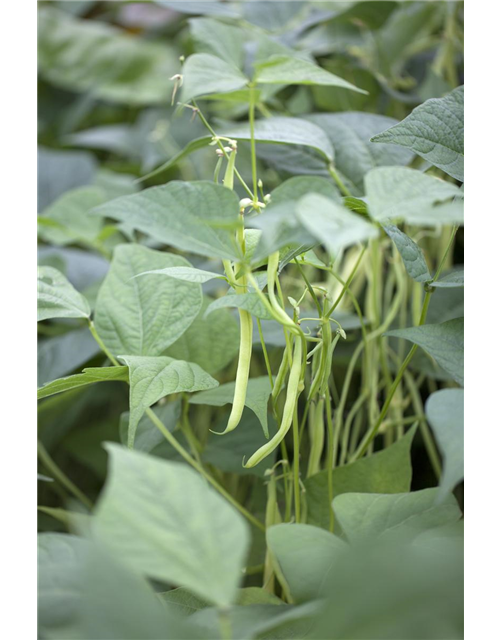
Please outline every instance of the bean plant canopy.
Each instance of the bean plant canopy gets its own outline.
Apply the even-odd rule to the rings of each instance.
[[[205,1],[119,2],[113,1],[39,1],[38,326],[39,638],[59,640],[454,639],[463,638],[463,402],[464,388],[463,291],[464,157],[463,4],[459,2]]]

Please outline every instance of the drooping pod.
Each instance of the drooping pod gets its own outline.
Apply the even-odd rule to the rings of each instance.
[[[254,453],[244,465],[245,469],[253,467],[270,454],[280,443],[285,437],[291,426],[296,405],[297,400],[301,390],[302,354],[302,340],[296,337],[295,341],[292,364],[287,387],[287,393],[284,407],[282,420],[278,432],[266,443]]]

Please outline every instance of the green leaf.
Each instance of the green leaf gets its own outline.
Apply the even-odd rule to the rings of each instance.
[[[236,597],[249,540],[248,527],[240,515],[227,502],[211,489],[200,475],[183,464],[162,461],[151,456],[127,450],[120,446],[107,443],[106,447],[110,455],[110,475],[96,509],[93,529],[96,536],[129,566],[154,579],[169,582],[188,588],[198,595],[220,606],[229,606]]]
[[[189,56],[184,65],[182,71],[183,80],[181,96],[181,101],[186,103],[196,98],[209,94],[223,94],[242,89],[247,86],[248,80],[238,68],[216,56],[205,53],[199,53]]]
[[[311,193],[319,194],[331,200],[341,203],[342,199],[337,188],[333,183],[332,180],[317,176],[295,176],[283,182],[271,192],[271,203],[273,206],[284,202],[298,201],[301,197]]]
[[[371,170],[365,177],[366,194],[368,199],[370,215],[377,220],[400,219],[411,224],[435,225],[463,223],[463,208],[462,193],[456,185],[406,167],[382,167]],[[438,205],[454,197],[458,199],[454,202]]]
[[[37,285],[38,301],[38,321],[55,318],[89,318],[91,312],[90,307],[87,301],[57,269],[47,266],[40,266],[38,269],[38,281]]]
[[[228,18],[240,18],[239,8],[232,4],[221,3],[217,0],[199,0],[197,1],[183,0],[172,1],[168,0],[157,0],[157,4],[170,8],[181,13],[191,14],[212,15]]]
[[[464,287],[464,270],[462,269],[451,272],[438,280],[432,283],[432,287],[443,288],[460,288]]]
[[[241,68],[244,60],[244,51],[245,33],[238,27],[223,23],[217,20],[206,18],[195,18],[189,20],[190,29],[196,52],[212,54],[220,58],[229,64]]]
[[[222,308],[229,307],[234,307],[246,310],[257,318],[271,320],[273,319],[273,317],[264,304],[257,293],[242,293],[240,294],[230,294],[221,297],[213,301],[208,307],[205,313],[205,317],[207,317],[213,312]]]
[[[167,80],[178,71],[178,59],[172,49],[164,44],[158,44],[125,32],[101,21],[76,19],[51,7],[43,6],[38,13],[38,63],[41,76],[46,80],[60,87],[77,92],[90,92],[95,98],[132,105],[163,104],[169,100],[173,85]]]
[[[428,421],[431,426],[444,459],[443,472],[440,482],[440,490],[438,496],[438,501],[444,500],[445,496],[454,489],[456,485],[464,479],[464,391],[460,389],[442,389],[432,394],[427,400],[425,408]]]
[[[312,63],[297,57],[293,57],[286,55],[274,54],[264,62],[256,63],[255,68],[254,81],[261,84],[304,85],[319,85],[334,86],[352,90],[361,93],[366,94],[367,92],[356,87],[352,84]]]
[[[167,267],[167,268],[155,270],[150,270],[140,274],[137,277],[150,274],[163,275],[179,280],[201,284],[214,279],[218,279],[227,280],[224,275],[204,270],[191,267]]]
[[[210,602],[195,595],[185,588],[180,587],[158,594],[162,601],[167,603],[175,612],[183,616],[187,616],[191,615],[197,611],[206,608],[210,606]]]
[[[384,335],[405,339],[410,341],[424,349],[428,354],[432,356],[441,367],[452,376],[454,380],[463,386],[464,382],[464,318],[458,318],[438,324],[431,324],[386,332]]]
[[[237,604],[241,606],[247,606],[259,604],[284,605],[283,601],[275,595],[264,589],[259,587],[245,587],[247,588],[240,589]]]
[[[271,392],[270,379],[266,376],[249,379],[245,401],[245,405],[253,411],[261,423],[264,433],[268,437],[269,436],[267,407],[269,398]],[[203,404],[213,406],[222,406],[233,402],[235,383],[231,382],[222,385],[215,389],[208,391],[204,391],[194,395],[189,400],[191,404]]]
[[[437,489],[432,488],[410,493],[391,494],[377,494],[347,493],[334,498],[333,505],[336,521],[340,526],[343,534],[352,545],[371,541],[379,537],[395,540],[403,538],[407,541],[415,539],[423,532],[457,522],[461,518],[462,514],[454,497],[450,495],[444,504],[436,505]]]
[[[47,397],[66,391],[99,382],[110,381],[121,381],[128,382],[129,378],[128,367],[124,366],[116,367],[102,367],[88,368],[84,369],[82,373],[58,379],[48,383],[39,388],[37,394],[37,398],[40,399]]]
[[[85,186],[66,192],[41,213],[38,232],[39,237],[46,242],[53,244],[62,245],[70,244],[74,242],[92,243],[100,233],[102,226],[102,221],[92,216],[87,215],[90,210],[106,201],[106,194],[101,188],[94,186]]]
[[[342,551],[345,544],[341,539],[322,529],[314,526],[302,524],[279,524],[268,529],[266,536],[268,545],[282,572],[294,601],[301,602],[314,599],[319,596],[322,585],[332,568],[336,558]]]
[[[425,159],[457,180],[464,181],[464,86],[455,89],[443,98],[433,98],[426,101],[415,109],[402,121],[372,138],[372,142],[388,143],[407,147]]]
[[[346,493],[384,493],[391,494],[409,491],[412,475],[410,451],[415,431],[414,427],[406,433],[398,442],[381,451],[347,465],[335,468],[333,472],[333,497]],[[308,510],[308,520],[312,524],[328,529],[331,506],[329,502],[327,471],[323,471],[305,480],[306,495]]]
[[[150,268],[164,268],[174,266],[191,266],[184,258],[173,254],[157,252],[139,245],[120,245],[115,249],[110,269],[98,293],[95,314],[95,323],[97,331],[107,348],[115,355],[143,355],[152,356],[159,355],[179,338],[188,328],[197,316],[202,304],[201,286],[193,283],[186,283],[170,278],[162,278],[155,276],[133,277]]]
[[[328,139],[321,128],[310,122],[299,118],[276,116],[255,121],[254,137],[257,143],[265,143],[291,145],[301,145],[312,148],[322,156],[325,162],[333,161],[334,151]],[[232,127],[226,124],[224,128],[224,135],[239,140],[251,140],[251,135],[249,124]]]
[[[425,282],[433,279],[428,270],[425,257],[422,250],[410,237],[393,225],[384,225],[384,230],[394,243],[397,249],[400,254],[408,274],[411,278],[418,282]]]
[[[136,431],[133,449],[146,453],[150,453],[159,445],[165,443],[165,438],[148,416],[144,415],[139,421]],[[159,404],[153,408],[153,411],[170,433],[174,431],[181,416],[181,400],[177,399],[165,404]],[[130,412],[121,413],[119,426],[120,438],[121,443],[127,446],[130,417]]]
[[[295,210],[298,219],[307,230],[313,236],[326,247],[331,255],[337,255],[341,249],[351,245],[377,236],[378,232],[375,226],[334,201],[328,199],[321,195],[310,194],[301,198],[297,204]]]
[[[218,382],[196,364],[165,357],[126,356],[119,356],[129,366],[130,390],[130,417],[127,443],[129,448],[133,448],[137,426],[145,411],[163,397],[176,393],[191,392],[210,389],[218,386]]]
[[[189,183],[178,181],[172,181],[165,185],[149,188],[137,194],[116,199],[101,206],[94,210],[95,214],[119,220],[159,241],[176,248],[210,257],[237,260],[241,258],[231,229],[215,228],[214,223],[226,222],[230,227],[238,223],[239,203],[237,195],[221,185],[203,181]]]
[[[396,124],[396,120],[381,115],[354,111],[352,112],[316,114],[307,115],[307,119],[323,129],[330,141],[335,151],[335,166],[342,176],[346,178],[360,192],[363,187],[363,179],[367,172],[378,166],[406,165],[413,159],[413,153],[406,149],[389,145],[375,145],[370,142],[370,138],[383,128]]]

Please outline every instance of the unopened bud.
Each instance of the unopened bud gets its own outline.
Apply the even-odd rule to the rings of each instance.
[[[240,200],[239,205],[240,209],[243,209],[253,204],[253,200],[252,200],[249,198],[244,198]]]
[[[259,179],[258,182],[258,186],[261,190],[263,188],[263,184],[262,179]]]
[[[267,204],[269,204],[271,200],[271,196],[270,194],[266,194],[264,197],[264,202]]]

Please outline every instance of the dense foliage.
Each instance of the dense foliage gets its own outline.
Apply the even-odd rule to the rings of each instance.
[[[48,639],[387,639],[462,638],[463,448],[463,5],[455,2],[39,2],[39,271],[38,276],[39,636]]]

